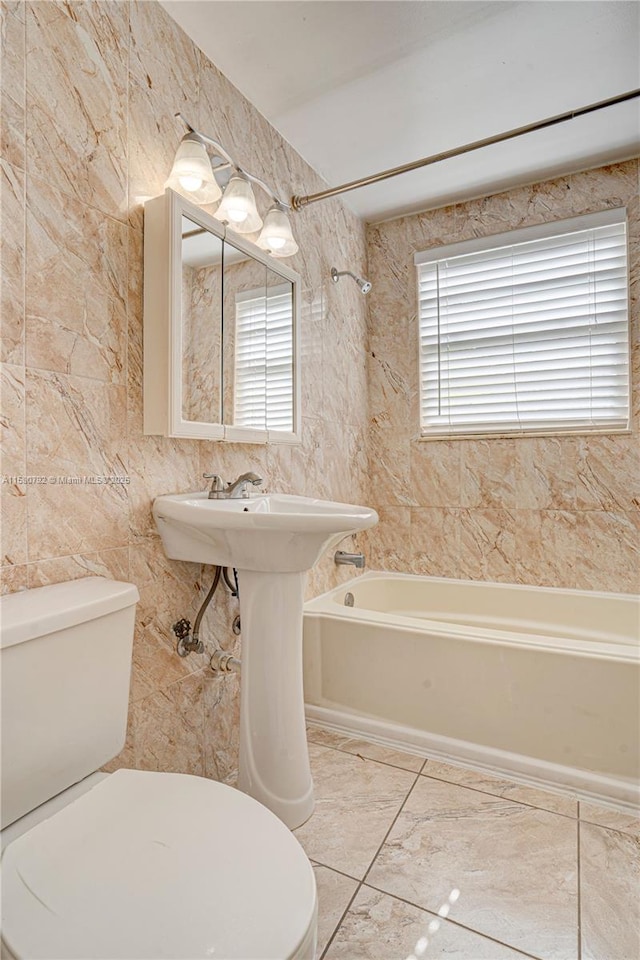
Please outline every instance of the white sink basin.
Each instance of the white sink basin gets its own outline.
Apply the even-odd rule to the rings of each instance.
[[[169,558],[232,567],[243,570],[271,572],[301,572],[311,568],[323,552],[349,534],[373,526],[378,520],[377,513],[370,508],[298,496],[278,494],[258,494],[238,499],[208,499],[206,492],[160,496],[154,501],[153,512],[167,554]]]

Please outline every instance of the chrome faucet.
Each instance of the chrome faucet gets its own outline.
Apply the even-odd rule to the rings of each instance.
[[[248,489],[249,484],[256,486],[260,485],[264,480],[253,472],[248,472],[241,475],[234,481],[229,483],[225,486],[221,477],[216,474],[203,474],[204,478],[212,481],[208,496],[209,499],[229,499],[246,498],[249,496]]]
[[[224,496],[231,499],[249,496],[248,485],[258,486],[263,483],[263,479],[251,471],[241,475],[234,481],[229,483],[224,490]]]

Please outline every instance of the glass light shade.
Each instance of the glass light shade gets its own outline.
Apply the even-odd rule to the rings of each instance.
[[[279,204],[275,204],[266,214],[263,228],[257,242],[258,246],[267,251],[273,256],[282,258],[294,255],[299,249],[293,236],[289,219],[286,212]]]
[[[165,185],[178,192],[198,204],[207,204],[217,201],[223,194],[213,174],[211,163],[204,144],[197,135],[191,132],[184,137],[177,150],[171,174]]]
[[[231,177],[224,192],[222,200],[214,216],[222,222],[227,222],[232,229],[241,234],[257,232],[262,226],[262,220],[257,210],[254,194],[250,182],[241,174],[236,173]]]

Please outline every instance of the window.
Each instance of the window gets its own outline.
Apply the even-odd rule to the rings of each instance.
[[[421,432],[424,437],[447,435],[465,436],[626,430],[629,426],[629,352],[626,212],[619,209],[445,247],[415,255],[418,270]]]
[[[234,426],[293,432],[293,324],[291,283],[280,286],[239,294],[236,298],[235,387]]]

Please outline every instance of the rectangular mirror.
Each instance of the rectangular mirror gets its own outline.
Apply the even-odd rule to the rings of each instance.
[[[266,425],[270,432],[275,431],[293,432],[294,428],[294,294],[293,285],[271,269],[267,269],[266,281],[265,328],[266,339],[265,348],[266,383]]]
[[[164,195],[145,203],[144,428],[147,434],[254,442],[299,442],[299,278],[297,274],[170,189]]]
[[[266,430],[264,399],[264,365],[259,361],[264,351],[264,325],[262,321],[262,313],[267,269],[265,264],[253,260],[229,242],[225,242],[225,270],[223,296],[223,317],[225,372],[224,383],[223,422],[228,425],[255,430]],[[241,391],[237,395],[238,384]]]
[[[223,240],[183,215],[182,219],[181,278],[182,378],[182,417],[186,421],[222,423],[222,312]]]

